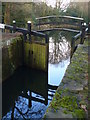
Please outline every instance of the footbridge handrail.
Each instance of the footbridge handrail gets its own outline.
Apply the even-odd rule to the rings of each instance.
[[[81,29],[82,23],[84,23],[85,22],[83,18],[76,17],[70,16],[64,16],[58,15],[60,16],[54,15],[50,16],[48,16],[40,17],[36,18],[36,21],[35,25],[38,26],[39,26],[39,31],[41,26],[42,29],[43,25],[48,25],[46,26],[51,28],[51,26],[55,27],[55,25],[58,25],[60,27],[64,27],[62,25],[66,26],[65,25],[68,27],[72,27],[73,26],[75,28]]]
[[[50,18],[64,18],[77,20],[84,21],[84,19],[82,18],[69,16],[61,16],[51,15],[53,16],[49,16],[39,17],[35,19],[38,20]]]

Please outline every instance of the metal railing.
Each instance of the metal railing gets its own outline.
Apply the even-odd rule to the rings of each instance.
[[[14,32],[19,32],[23,34],[25,42],[27,39],[27,34],[30,42],[32,41],[31,36],[31,35],[45,38],[45,43],[48,43],[49,41],[49,39],[47,35],[43,33],[31,30],[31,21],[28,21],[27,24],[27,30],[26,28],[22,28],[16,27],[16,21],[13,21],[13,26],[0,23],[0,29],[4,30],[5,33],[5,29],[10,30],[10,32],[16,33]]]
[[[82,31],[79,32],[79,33],[72,37],[71,44],[71,58],[72,56],[72,55],[75,51],[78,45],[79,44],[83,44],[84,42],[85,36],[88,31],[88,24],[87,26],[85,22],[83,25],[82,23]],[[75,43],[79,40],[81,41],[79,43]]]

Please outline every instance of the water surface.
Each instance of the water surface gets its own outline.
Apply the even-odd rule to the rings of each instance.
[[[51,32],[47,32],[47,33],[49,36],[49,55],[48,70],[48,80],[49,84],[56,85],[57,87],[60,83],[64,75],[68,65],[70,64],[70,60],[71,44],[71,38],[72,40],[71,36],[74,35],[74,34],[70,32],[58,31],[53,31]]]

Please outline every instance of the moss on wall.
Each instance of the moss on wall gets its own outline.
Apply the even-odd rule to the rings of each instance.
[[[10,45],[4,45],[2,49],[2,74],[3,80],[4,80],[11,76],[13,73],[18,67],[23,65],[23,60],[24,62],[24,64],[28,66],[29,67],[30,67],[41,70],[46,71],[47,71],[48,57],[48,44],[40,43],[41,42],[37,43],[32,42],[32,43],[28,41],[27,42],[23,42],[23,38],[19,37],[15,37],[17,38],[12,38],[12,43],[11,41]]]
[[[9,44],[11,45],[3,46],[2,51],[2,79],[4,80],[8,78],[8,76],[9,78],[11,74],[12,75],[15,69],[22,65],[22,39],[19,37],[15,37],[17,38],[12,38],[12,42]]]

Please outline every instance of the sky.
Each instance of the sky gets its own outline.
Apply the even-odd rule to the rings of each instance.
[[[55,8],[56,0],[43,0],[41,0],[45,2],[46,1],[47,5],[50,6],[50,4],[53,8],[54,6]],[[61,7],[63,7],[63,6],[68,4],[70,1],[71,0],[58,0],[56,1],[62,1],[63,3]]]
[[[63,1],[63,5],[61,6],[66,5],[71,1],[72,2],[89,2],[90,0],[57,0],[58,1]],[[50,6],[55,7],[56,1],[56,0],[41,0],[43,2],[45,2],[46,1],[47,5],[52,5]],[[40,1],[40,0],[33,0],[36,1]]]
[[[38,2],[45,1],[45,0],[0,0],[2,2]],[[54,6],[56,0],[46,0],[50,6],[51,5]],[[79,2],[89,2],[90,0],[72,0],[70,1]],[[71,0],[62,0],[67,2]]]

